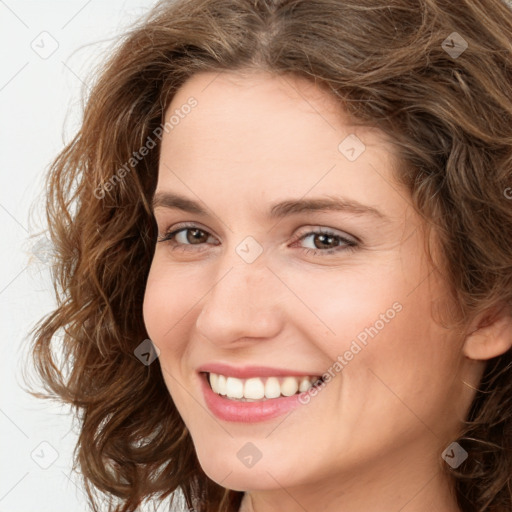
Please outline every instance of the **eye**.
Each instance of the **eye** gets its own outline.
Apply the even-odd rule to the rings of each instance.
[[[342,251],[353,250],[357,247],[358,242],[324,228],[314,231],[307,232],[306,234],[299,236],[297,240],[293,243],[308,241],[313,246],[309,248],[307,247],[302,249],[308,254],[321,255],[328,255],[341,252]]]
[[[182,225],[176,229],[167,232],[162,236],[157,239],[157,242],[170,242],[170,245],[174,248],[180,247],[184,250],[189,250],[190,248],[185,246],[204,245],[210,238],[214,238],[207,231],[196,225],[192,224],[190,225]]]

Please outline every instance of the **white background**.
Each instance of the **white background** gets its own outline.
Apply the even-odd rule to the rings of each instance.
[[[107,49],[111,41],[142,14],[146,13],[155,2],[151,0],[80,0],[42,1],[0,0],[0,37],[1,41],[0,98],[1,133],[0,168],[1,185],[0,192],[0,321],[2,344],[0,395],[0,512],[75,512],[88,510],[85,496],[77,475],[71,472],[72,454],[76,438],[71,419],[66,409],[32,397],[22,389],[21,369],[26,357],[27,336],[31,327],[53,307],[52,289],[45,263],[44,244],[34,247],[37,240],[27,238],[44,226],[41,203],[44,199],[42,178],[50,163],[76,130],[81,116],[81,90],[90,80],[89,71],[108,54]],[[58,45],[55,52],[48,55]]]

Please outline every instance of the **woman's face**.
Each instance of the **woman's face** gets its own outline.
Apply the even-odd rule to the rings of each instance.
[[[177,93],[165,116],[175,115],[163,137],[154,211],[160,235],[179,230],[173,237],[157,243],[144,300],[144,319],[150,338],[160,350],[159,361],[168,390],[190,432],[200,462],[207,475],[222,486],[239,490],[269,490],[336,482],[338,494],[356,478],[362,483],[390,474],[400,483],[400,474],[426,484],[442,462],[440,458],[472,398],[461,383],[469,364],[461,354],[462,340],[433,320],[431,306],[446,297],[445,287],[425,256],[422,218],[413,210],[408,192],[394,180],[393,147],[375,130],[352,127],[330,95],[300,78],[279,78],[261,73],[247,75],[203,73],[194,76]],[[248,402],[235,398],[244,392],[253,397],[292,394],[307,376],[323,376],[326,382],[308,393]],[[217,391],[232,395],[231,399],[209,389],[204,373],[217,373]]]

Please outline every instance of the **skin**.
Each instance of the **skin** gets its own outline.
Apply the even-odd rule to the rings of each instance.
[[[201,467],[212,480],[227,488],[246,492],[242,510],[259,512],[316,510],[351,512],[459,512],[440,454],[452,442],[469,406],[485,364],[470,357],[467,340],[461,333],[441,326],[433,317],[432,304],[444,304],[448,289],[426,257],[423,231],[424,221],[412,208],[409,193],[394,180],[397,162],[392,145],[379,130],[354,126],[332,97],[305,79],[256,73],[197,73],[178,91],[168,109],[166,119],[192,96],[199,103],[162,138],[157,193],[173,191],[201,203],[208,211],[206,216],[158,206],[154,212],[161,236],[182,222],[192,222],[207,233],[199,244],[186,231],[173,241],[157,243],[144,300],[144,318],[148,334],[160,351],[159,361],[168,390],[191,434]],[[199,365],[213,361],[236,365],[277,366],[320,375],[333,365],[365,328],[374,324],[396,302],[402,308],[336,375],[310,403],[273,420],[251,424],[225,422],[214,417],[205,405],[196,370]],[[380,210],[386,219],[340,211],[301,212],[278,220],[266,216],[271,204],[281,200],[329,196],[343,196]],[[325,256],[318,236],[298,237],[325,227],[342,236],[360,239],[360,244],[351,251],[337,239],[329,243],[339,251]],[[349,134],[356,134],[367,149],[354,161],[349,161],[337,148]],[[245,262],[235,250],[248,235],[255,239],[263,251],[252,263]],[[243,466],[236,453],[250,441],[263,456],[251,469]],[[490,342],[482,349],[481,337],[472,343],[484,360],[496,346]],[[317,247],[318,255],[305,252]]]

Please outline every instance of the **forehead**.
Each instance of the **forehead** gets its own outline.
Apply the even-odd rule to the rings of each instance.
[[[378,203],[393,202],[393,189],[384,190],[382,180],[392,182],[395,161],[391,146],[384,135],[375,129],[353,125],[335,98],[323,88],[307,80],[293,76],[277,76],[264,73],[199,73],[187,81],[177,92],[167,110],[165,120],[173,119],[172,128],[163,134],[159,174],[159,189],[178,190],[188,195],[203,189],[208,181],[208,195],[223,195],[228,188],[245,197],[279,199],[283,196],[302,196],[310,191],[314,195],[336,192],[349,192],[361,202]],[[342,150],[355,141],[357,151],[363,151],[358,159],[350,160]],[[377,197],[379,185],[382,191],[381,197]],[[233,196],[231,205],[237,200]]]
[[[322,153],[338,158],[340,153],[339,145],[348,135],[364,133],[364,145],[389,155],[393,153],[390,142],[384,133],[368,126],[364,127],[354,125],[342,108],[339,100],[323,86],[290,74],[277,76],[266,72],[251,71],[223,73],[204,72],[194,75],[178,89],[166,111],[165,120],[172,123],[164,134],[163,146],[170,148],[176,153],[186,152],[189,159],[206,149],[216,149],[209,155],[218,156],[223,152],[229,153],[232,161],[238,158],[246,161],[256,157],[259,161],[268,155],[275,159],[281,156],[288,161],[295,159],[300,162],[307,162]]]
[[[312,83],[292,77],[279,77],[265,73],[248,75],[203,73],[194,76],[178,90],[167,111],[167,118],[174,112],[178,111],[193,97],[198,103],[194,109],[173,132],[181,132],[188,137],[193,130],[204,139],[216,139],[220,135],[249,143],[243,145],[246,150],[251,146],[258,150],[257,145],[263,143],[266,149],[265,140],[272,140],[273,145],[295,140],[297,146],[305,136],[312,140],[315,133],[321,134],[327,130],[333,131],[339,109],[330,95],[314,87]]]

